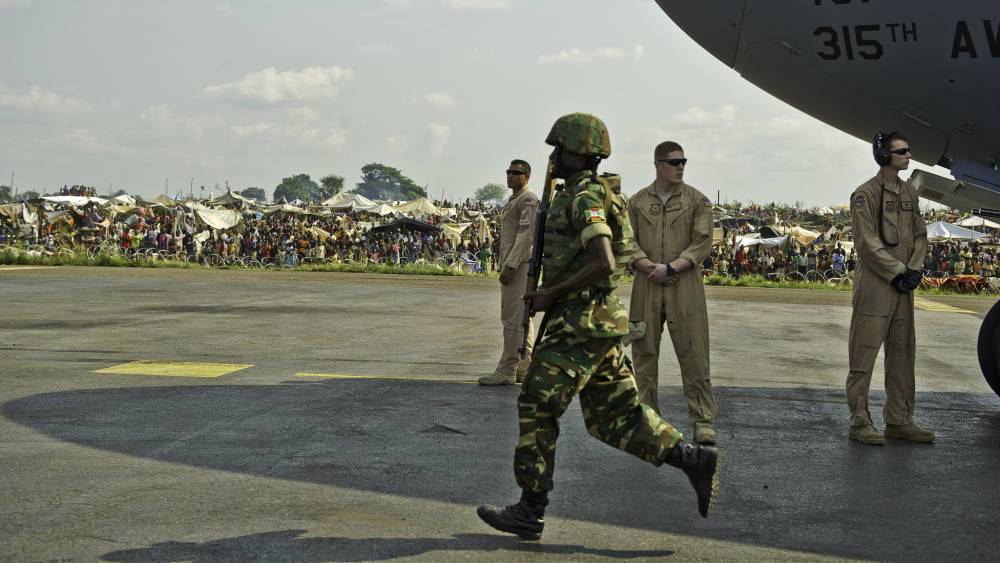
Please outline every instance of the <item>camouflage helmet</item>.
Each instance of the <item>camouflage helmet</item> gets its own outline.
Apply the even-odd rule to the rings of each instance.
[[[576,153],[586,155],[598,155],[603,158],[609,157],[611,153],[611,147],[609,135],[605,124],[596,116],[584,113],[573,113],[561,117],[554,123],[545,141],[548,145],[557,146]]]

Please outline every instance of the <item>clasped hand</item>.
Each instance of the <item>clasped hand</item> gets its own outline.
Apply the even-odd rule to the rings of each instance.
[[[902,293],[908,293],[914,291],[922,282],[922,273],[916,270],[908,269],[905,272],[898,275],[890,282],[896,290]]]
[[[676,272],[672,275],[670,275],[666,264],[657,264],[654,268],[648,275],[649,280],[668,287],[677,283],[678,277]]]

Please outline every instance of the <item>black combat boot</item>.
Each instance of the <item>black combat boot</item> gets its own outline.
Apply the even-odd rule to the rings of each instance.
[[[669,465],[682,469],[688,477],[696,492],[699,512],[705,519],[714,507],[715,501],[719,486],[719,475],[720,463],[718,450],[713,447],[695,445],[681,441],[667,455],[665,462]]]
[[[532,495],[524,491],[518,503],[505,507],[499,507],[488,505],[480,506],[477,510],[478,516],[487,524],[500,531],[515,534],[523,540],[540,540],[544,525],[544,512],[547,500],[545,495]]]

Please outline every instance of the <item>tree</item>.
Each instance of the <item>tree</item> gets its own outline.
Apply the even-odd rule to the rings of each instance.
[[[371,199],[394,200],[410,200],[420,197],[427,197],[426,191],[405,175],[398,169],[377,163],[371,163],[362,167],[362,180],[352,192]]]
[[[0,202],[8,202],[12,200],[13,196],[12,191],[10,186],[2,185],[0,188]]]
[[[114,193],[112,197],[116,197],[124,195],[128,195],[127,191],[123,189],[120,189],[115,192]]]
[[[248,198],[263,202],[267,199],[266,192],[264,189],[256,187],[248,187],[241,191],[238,195]]]
[[[507,192],[507,188],[501,185],[494,183],[490,183],[479,188],[474,192],[473,199],[475,201],[481,203],[503,199]]]
[[[344,182],[344,177],[331,174],[320,179],[321,188],[320,199],[323,200],[327,199],[339,193],[343,190]]]
[[[275,188],[273,198],[277,202],[283,197],[288,201],[299,199],[303,201],[315,201],[318,197],[320,190],[319,184],[311,180],[309,174],[299,174],[294,176],[284,178],[281,183]]]
[[[40,198],[41,196],[39,192],[31,190],[27,191],[21,192],[18,197],[20,199],[27,200],[31,200]]]

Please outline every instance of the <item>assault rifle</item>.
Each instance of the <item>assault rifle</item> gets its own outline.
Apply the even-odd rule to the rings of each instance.
[[[542,265],[544,241],[544,235],[547,213],[554,189],[555,180],[552,176],[553,170],[553,165],[550,159],[547,166],[542,196],[536,215],[532,240],[532,253],[527,274],[527,292],[534,292],[537,288]],[[521,346],[518,350],[522,359],[526,354],[533,303],[528,299],[525,303],[522,325],[523,333]]]

